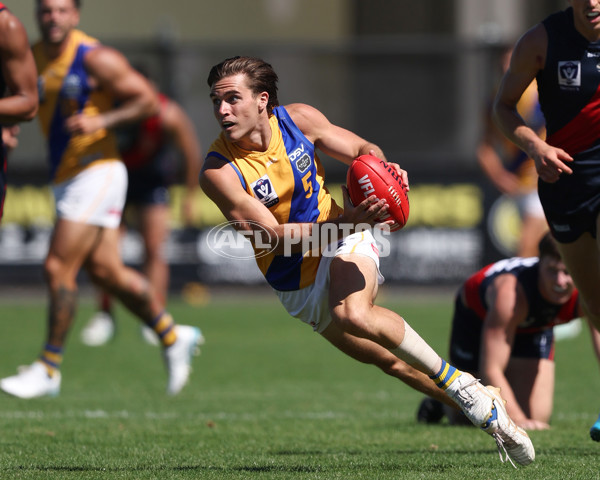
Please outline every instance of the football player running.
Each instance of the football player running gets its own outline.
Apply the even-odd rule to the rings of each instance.
[[[361,362],[372,364],[421,391],[426,391],[448,403],[457,405],[473,423],[491,434],[512,459],[525,466],[534,460],[534,448],[527,434],[512,422],[497,391],[483,386],[469,374],[461,372],[446,362],[397,313],[374,304],[381,281],[378,250],[371,232],[356,227],[365,224],[374,227],[389,209],[385,201],[370,197],[354,207],[349,200],[347,190],[343,189],[344,207],[338,207],[324,185],[324,170],[316,153],[317,149],[348,165],[359,155],[370,154],[385,160],[385,156],[378,146],[341,127],[334,125],[318,110],[306,104],[279,106],[277,96],[277,75],[271,66],[260,58],[234,57],[225,60],[211,69],[208,79],[215,117],[222,132],[209,149],[200,178],[200,185],[236,229],[252,233],[251,238],[261,238],[261,233],[275,237],[274,248],[265,248],[261,242],[254,243],[258,265],[288,313],[306,323],[341,351]],[[303,239],[310,238],[325,225],[333,235],[330,251],[302,251]],[[408,185],[407,172],[395,166],[404,183]]]

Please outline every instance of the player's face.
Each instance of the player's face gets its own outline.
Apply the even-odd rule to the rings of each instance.
[[[539,285],[542,296],[548,301],[554,304],[561,304],[566,303],[572,294],[574,289],[574,282],[565,265],[562,261],[551,256],[544,256],[540,258],[539,267]]]
[[[78,25],[79,21],[79,11],[75,6],[74,0],[40,0],[37,11],[37,19],[39,28],[44,42],[51,44],[60,44],[66,39],[70,31]]]
[[[573,9],[574,19],[574,23],[577,30],[590,41],[595,41],[600,39],[600,0],[568,0]]]
[[[225,77],[213,84],[210,95],[213,103],[214,116],[228,140],[248,150],[255,150],[261,143],[257,136],[259,136],[264,118],[269,118],[264,115],[268,98],[266,92],[257,95],[247,86],[246,77],[243,73],[231,76]]]

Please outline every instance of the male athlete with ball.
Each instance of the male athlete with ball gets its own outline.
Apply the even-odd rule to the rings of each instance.
[[[413,387],[459,407],[472,422],[494,437],[498,445],[519,464],[526,465],[534,460],[534,448],[527,434],[512,422],[496,389],[486,388],[470,375],[459,371],[446,362],[396,313],[374,304],[379,285],[383,280],[379,270],[378,250],[370,230],[355,228],[360,225],[374,226],[381,223],[378,219],[389,212],[388,204],[379,191],[353,206],[344,188],[344,208],[340,208],[333,200],[324,185],[324,172],[316,152],[316,148],[349,166],[356,157],[367,154],[386,160],[380,148],[345,129],[330,123],[320,111],[306,104],[279,106],[277,96],[277,75],[269,64],[257,58],[233,57],[211,68],[208,79],[215,116],[222,132],[209,149],[200,178],[201,187],[238,230],[255,234],[265,230],[277,239],[267,252],[259,241],[254,244],[258,266],[288,312],[309,325],[340,350],[359,361],[372,364]],[[298,238],[310,237],[325,224],[334,234],[332,255],[303,250]],[[408,185],[407,173],[394,164],[395,173]],[[396,220],[388,219],[382,225],[392,225]]]

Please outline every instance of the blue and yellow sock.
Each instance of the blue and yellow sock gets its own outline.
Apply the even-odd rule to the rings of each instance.
[[[461,375],[460,371],[442,359],[442,364],[440,370],[435,374],[429,377],[435,382],[437,386],[445,390]]]
[[[59,370],[63,359],[63,348],[54,346],[49,344],[46,344],[39,358],[39,359],[45,366],[47,370],[49,375],[52,376]]]
[[[150,326],[156,333],[158,335],[161,342],[164,347],[168,347],[172,345],[177,339],[175,330],[174,326],[175,326],[172,316],[166,312],[161,312],[152,322]]]

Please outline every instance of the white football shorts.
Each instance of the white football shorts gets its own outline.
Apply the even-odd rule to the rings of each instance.
[[[126,197],[128,181],[127,170],[122,161],[109,161],[99,163],[85,169],[75,176],[53,186],[57,217],[75,222],[101,226],[108,228],[118,228],[120,224]]]
[[[515,198],[519,212],[521,218],[527,216],[539,218],[545,218],[543,208],[536,189],[530,192],[524,194],[518,195]]]
[[[330,264],[334,257],[349,254],[365,255],[373,260],[377,269],[378,283],[381,284],[385,281],[379,269],[379,250],[371,232],[367,230],[349,235],[338,245],[334,255],[323,256],[319,265],[314,283],[302,289],[291,291],[275,291],[286,311],[292,316],[312,326],[313,330],[319,333],[323,332],[331,322],[331,318],[329,310],[329,298]]]

